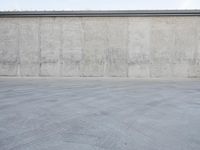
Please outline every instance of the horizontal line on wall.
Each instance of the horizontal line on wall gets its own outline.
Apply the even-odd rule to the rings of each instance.
[[[109,11],[0,11],[0,17],[145,17],[164,16],[200,16],[200,10],[111,10]]]

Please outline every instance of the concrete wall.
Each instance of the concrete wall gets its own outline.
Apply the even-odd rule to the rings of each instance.
[[[146,78],[172,78],[178,77],[182,78],[195,77],[200,77],[200,18],[196,16],[184,17],[178,17],[169,17],[45,17],[11,18],[0,18],[0,76],[56,76],[77,77],[82,76],[93,77],[123,77]]]

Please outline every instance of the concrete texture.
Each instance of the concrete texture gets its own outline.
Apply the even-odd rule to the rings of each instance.
[[[171,16],[159,17],[154,17],[36,17],[0,18],[0,76],[42,76],[91,77],[121,77],[144,78],[200,78],[200,18],[197,16]]]
[[[200,104],[199,100],[200,94],[200,80],[185,80],[173,81],[149,80],[111,79],[94,78],[90,79],[86,78],[82,79],[55,79],[11,78],[0,78],[0,149],[3,150],[82,150],[171,150],[200,150]]]
[[[26,22],[25,20],[24,22],[22,18],[21,21],[19,25],[19,31],[20,33],[18,39],[19,37],[19,56],[20,64],[19,75],[24,76],[37,76],[39,75],[40,67],[40,59],[39,34],[38,29],[39,27],[39,23],[38,19],[31,18],[27,18]]]

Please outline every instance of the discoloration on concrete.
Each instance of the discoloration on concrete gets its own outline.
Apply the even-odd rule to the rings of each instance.
[[[107,71],[106,69],[107,76],[128,77],[127,76],[127,72],[128,68],[127,59],[128,52],[127,52],[128,26],[128,19],[126,18],[112,18],[108,20],[108,46],[107,65]]]
[[[128,75],[129,77],[148,78],[150,75],[150,71],[149,69],[151,64],[150,47],[149,49],[150,43],[151,20],[153,19],[149,18],[145,18],[142,20],[139,18],[129,18],[128,37],[129,35],[128,42]]]
[[[200,104],[199,100],[200,94],[200,80],[195,80],[163,81],[159,80],[142,80],[108,79],[96,78],[90,79],[86,78],[78,79],[56,79],[10,78],[0,78],[0,150],[64,150],[68,149],[73,150],[135,150],[196,150],[200,150]]]
[[[60,71],[59,57],[60,55],[61,41],[59,37],[60,37],[61,31],[60,33],[61,28],[61,24],[58,18],[40,18],[41,20],[40,34],[41,34],[41,56],[41,76],[58,76]]]
[[[105,19],[99,18],[94,19],[88,18],[84,18],[82,19],[82,23],[84,34],[83,53],[83,60],[81,65],[82,75],[85,76],[95,76],[99,77],[104,76],[104,69],[106,61],[106,51],[108,50],[107,33],[108,29],[107,28]]]
[[[81,22],[82,22],[80,18],[71,18],[67,19],[63,18],[62,21],[63,28],[62,31],[62,49],[61,47],[62,52],[61,57],[62,57],[62,61],[61,76],[80,76],[81,74],[80,65],[82,61],[83,53],[83,46],[82,48],[83,42],[83,31]]]

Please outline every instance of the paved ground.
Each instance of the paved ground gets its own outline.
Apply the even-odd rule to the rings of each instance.
[[[200,150],[200,80],[182,80],[176,81],[146,80],[98,79],[18,79],[0,78],[0,150]]]

